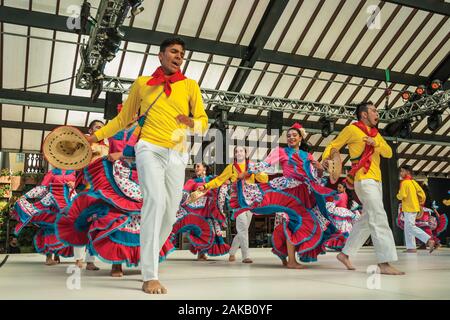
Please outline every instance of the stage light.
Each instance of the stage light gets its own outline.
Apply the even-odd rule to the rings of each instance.
[[[321,118],[319,121],[322,125],[321,131],[322,137],[326,138],[327,137],[334,131],[334,122],[330,120],[325,118]]]
[[[409,91],[402,91],[401,94],[402,99],[405,101],[409,101],[409,100],[411,97],[411,92]]]
[[[416,88],[415,93],[418,95],[422,97],[423,96],[426,94],[426,86],[424,85],[420,85]]]
[[[440,80],[438,79],[436,79],[432,81],[430,86],[433,92],[434,92],[442,88],[442,84]]]
[[[390,123],[383,129],[384,135],[393,137],[397,137],[397,136],[404,139],[410,138],[412,130],[411,129],[411,120],[400,120],[402,121],[398,121]]]
[[[402,125],[398,134],[400,138],[406,139],[411,138],[412,131],[411,127],[411,123],[407,120],[406,120],[402,122]]]
[[[427,119],[427,128],[431,131],[433,132],[439,129],[442,124],[442,113],[440,112],[436,112],[435,110]]]

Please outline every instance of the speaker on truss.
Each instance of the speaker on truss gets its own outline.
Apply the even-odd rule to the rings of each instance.
[[[104,117],[106,120],[110,120],[114,118],[118,114],[117,107],[120,104],[122,104],[122,95],[121,93],[111,92],[106,92],[105,106],[104,109]]]
[[[271,134],[271,130],[274,129],[279,130],[279,132],[280,136],[282,132],[283,120],[283,112],[281,111],[272,111],[272,110],[268,112],[268,116],[267,127],[268,134]]]

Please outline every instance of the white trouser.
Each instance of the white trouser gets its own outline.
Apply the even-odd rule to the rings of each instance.
[[[233,239],[229,254],[235,255],[240,246],[242,254],[242,259],[249,258],[249,242],[248,229],[250,225],[253,214],[250,210],[240,214],[236,219],[236,227],[237,233]]]
[[[145,281],[158,279],[159,255],[160,250],[172,231],[173,225],[176,220],[176,214],[181,200],[186,166],[188,161],[188,154],[165,148],[152,144],[143,140],[139,140],[135,147],[136,153],[136,164],[143,197],[143,206],[141,212],[140,247],[140,260],[143,279]]]
[[[416,243],[415,238],[417,238],[421,241],[426,244],[431,237],[421,229],[415,225],[416,218],[417,212],[404,212],[404,230],[405,244],[407,249],[416,249]]]
[[[386,213],[383,206],[382,183],[371,179],[360,180],[355,182],[355,190],[358,197],[362,203],[362,216],[353,226],[345,246],[342,251],[345,254],[351,256],[356,254],[370,236],[371,236],[375,251],[378,263],[384,263],[398,260],[395,244],[392,232],[389,226]]]
[[[75,260],[83,260],[88,263],[93,263],[95,260],[95,256],[90,255],[90,254],[86,248],[84,247],[74,247],[74,256]]]

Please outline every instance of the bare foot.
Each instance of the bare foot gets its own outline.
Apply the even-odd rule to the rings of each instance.
[[[289,269],[304,269],[307,267],[303,265],[298,263],[295,261],[291,262],[289,261],[286,263],[286,267]]]
[[[142,289],[145,293],[152,294],[165,294],[167,293],[167,289],[157,280],[152,280],[148,281],[145,281],[142,287]]]
[[[282,264],[283,266],[287,266],[287,261],[284,257],[283,259],[280,260],[282,260]]]
[[[429,248],[429,253],[431,253],[436,249],[436,245],[435,241],[430,239],[429,241],[428,239],[427,245]]]
[[[244,258],[246,259],[242,260],[242,263],[253,263],[253,261],[249,258]]]
[[[83,264],[82,260],[76,260],[75,264],[78,268],[82,269],[83,268]]]
[[[392,266],[387,263],[380,263],[382,264],[378,264],[380,271],[381,274],[392,275],[404,275],[405,273],[398,270]]]
[[[86,270],[95,271],[101,270],[92,262],[88,262],[86,266]]]
[[[406,253],[417,253],[417,250],[415,249],[408,249],[402,252]]]
[[[234,262],[236,259],[235,255],[231,255],[230,253],[229,257],[229,261],[232,262]]]
[[[60,257],[58,256],[54,256],[53,260],[58,264],[60,264]]]
[[[342,263],[343,263],[348,270],[356,270],[351,263],[349,257],[345,254],[341,252],[335,257]]]
[[[110,273],[112,277],[123,277],[123,273],[122,266],[121,264],[113,264],[112,266],[111,273]]]
[[[48,259],[47,257],[45,264],[48,266],[50,266],[58,264],[58,262],[54,261],[50,256]]]
[[[207,254],[199,254],[197,260],[200,261],[207,261],[208,259],[209,258],[205,255]]]

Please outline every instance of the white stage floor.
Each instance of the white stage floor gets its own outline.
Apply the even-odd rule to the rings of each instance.
[[[308,269],[300,270],[289,270],[281,267],[281,261],[266,249],[251,249],[254,264],[230,263],[226,260],[228,256],[213,258],[206,262],[197,262],[189,251],[176,251],[170,255],[168,260],[160,265],[160,278],[169,290],[167,295],[153,296],[140,292],[141,284],[140,270],[136,268],[126,269],[124,278],[113,278],[109,277],[110,265],[99,262],[100,272],[81,270],[81,289],[68,289],[66,283],[71,274],[65,273],[74,260],[65,258],[59,266],[44,266],[44,256],[35,254],[10,255],[8,260],[0,269],[0,299],[189,299],[268,299],[272,300],[283,299],[450,299],[450,248],[442,248],[430,255],[427,251],[420,250],[417,255],[402,253],[402,248],[398,248],[399,260],[395,265],[408,274],[404,276],[388,276],[380,275],[379,289],[369,289],[367,285],[370,275],[366,273],[367,267],[375,262],[372,248],[364,248],[353,261],[357,271],[348,271],[335,259],[336,253],[330,252],[319,258],[319,262],[308,265]],[[0,263],[6,257],[0,254]],[[369,280],[369,284],[377,283]]]

